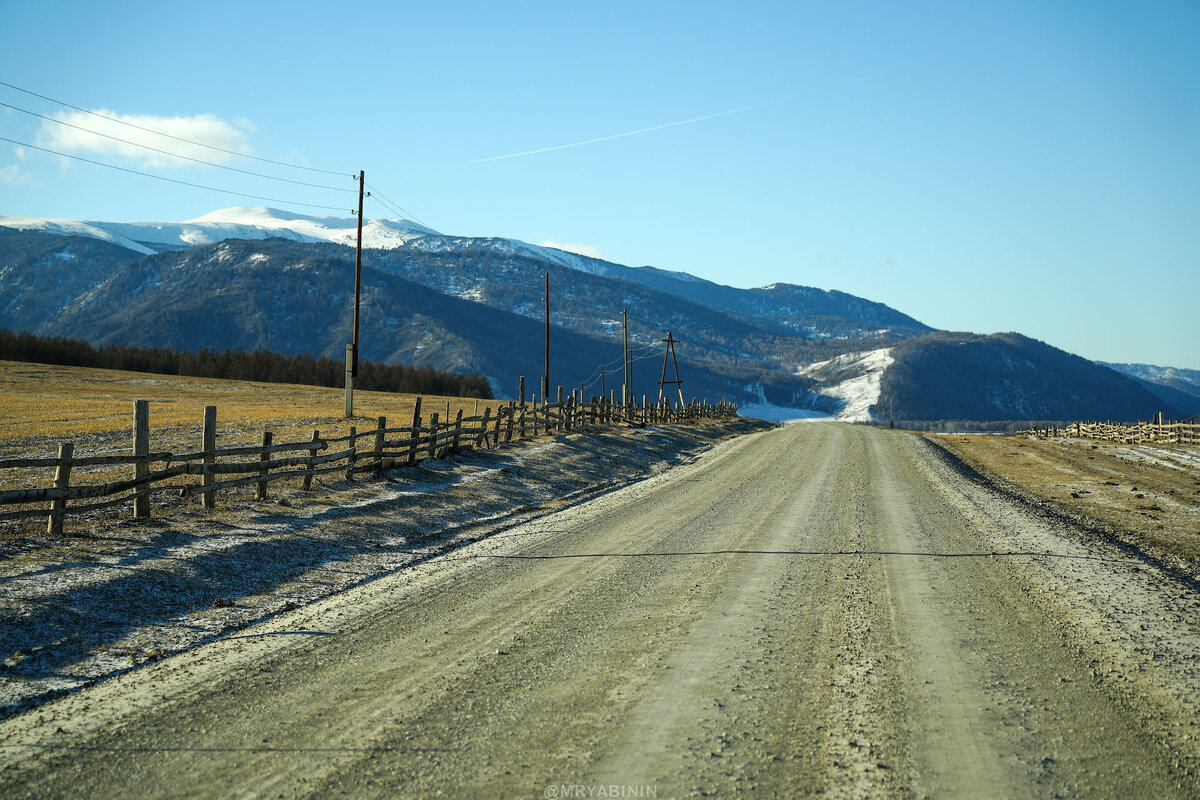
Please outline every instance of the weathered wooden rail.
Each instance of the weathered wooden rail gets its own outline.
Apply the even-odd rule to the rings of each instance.
[[[1132,423],[1100,422],[1076,422],[1061,426],[1036,427],[1016,432],[1019,435],[1032,435],[1089,439],[1127,444],[1200,444],[1200,425],[1192,422],[1165,421],[1160,413],[1153,421]]]
[[[302,489],[309,490],[314,476],[340,472],[348,481],[360,473],[379,473],[428,458],[442,458],[464,449],[491,448],[527,438],[622,425],[672,424],[737,415],[736,406],[725,402],[715,405],[694,401],[682,406],[648,405],[644,395],[641,404],[622,405],[613,398],[594,398],[587,404],[575,393],[565,399],[560,386],[557,403],[511,402],[466,418],[460,409],[453,420],[439,418],[438,412],[423,418],[421,397],[417,397],[411,424],[389,428],[386,417],[378,417],[375,427],[362,430],[353,425],[345,436],[325,437],[316,429],[306,441],[275,443],[272,431],[263,432],[261,446],[216,447],[216,406],[204,408],[201,451],[179,453],[150,451],[149,402],[135,400],[132,453],[75,457],[73,441],[60,444],[57,458],[16,458],[0,460],[0,476],[5,470],[55,469],[51,485],[0,490],[0,507],[22,507],[0,513],[0,521],[46,516],[48,533],[61,534],[65,517],[131,502],[134,518],[148,518],[151,514],[150,496],[156,492],[175,491],[184,496],[199,496],[203,508],[214,509],[218,493],[246,485],[256,485],[255,499],[267,500],[270,484],[282,480],[300,480]],[[93,484],[71,485],[72,470],[85,467],[123,468],[132,466],[132,476]],[[199,476],[199,482],[186,482],[186,476]]]

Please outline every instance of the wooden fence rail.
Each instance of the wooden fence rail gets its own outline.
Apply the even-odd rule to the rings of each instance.
[[[564,398],[560,389],[558,403],[511,402],[466,418],[460,409],[453,420],[441,420],[436,412],[424,420],[418,396],[411,424],[389,428],[385,417],[379,417],[374,428],[351,427],[346,436],[324,437],[316,430],[307,441],[274,443],[272,432],[264,432],[261,446],[216,447],[216,406],[204,407],[202,450],[183,453],[149,451],[149,409],[147,401],[135,401],[133,453],[75,457],[73,442],[62,443],[57,458],[0,458],[0,477],[5,470],[55,469],[51,485],[0,490],[0,507],[39,504],[39,507],[0,512],[0,521],[46,516],[48,533],[60,534],[64,517],[131,502],[135,518],[149,518],[151,493],[174,490],[185,496],[200,494],[204,508],[213,508],[219,492],[242,486],[257,485],[255,499],[266,500],[270,482],[298,478],[307,491],[314,476],[338,472],[348,479],[359,473],[377,473],[426,458],[442,458],[464,449],[498,447],[503,443],[539,436],[622,425],[675,424],[737,415],[737,406],[724,402],[713,405],[694,400],[687,405],[647,404],[624,406],[612,399],[594,397],[587,404],[576,393]],[[74,470],[83,467],[126,467],[133,466],[133,477],[93,484],[70,485]],[[186,476],[201,476],[199,483],[170,482]],[[99,499],[104,500],[80,505],[78,501]]]
[[[1061,426],[1036,427],[1017,432],[1018,435],[1037,435],[1079,438],[1128,444],[1200,444],[1200,424],[1192,422],[1164,421],[1160,413],[1154,421],[1127,423],[1103,422],[1076,422]]]

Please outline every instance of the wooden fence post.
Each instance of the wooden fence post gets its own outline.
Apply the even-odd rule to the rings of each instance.
[[[70,460],[73,456],[73,443],[67,442],[60,445],[58,453],[59,463],[56,468],[54,479],[54,489],[68,489],[71,466]],[[61,535],[63,531],[63,515],[62,511],[66,506],[66,498],[52,500],[51,511],[47,524],[47,535]]]
[[[259,474],[265,476],[268,471],[268,463],[270,459],[270,454],[268,450],[272,444],[273,438],[273,433],[269,431],[264,431],[262,439],[263,452],[260,455],[260,461]],[[267,500],[268,481],[262,480],[257,483],[256,500]]]
[[[141,481],[149,476],[149,463],[143,458],[149,455],[149,402],[145,400],[136,400],[135,404],[133,438],[133,455],[141,458],[135,462],[135,479]],[[134,498],[133,513],[134,518],[150,518],[150,501],[148,493],[149,485],[136,487]]]
[[[460,408],[457,412],[455,422],[454,433],[452,441],[451,450],[452,454],[458,452],[460,444],[460,440],[462,429],[463,410]]]
[[[415,462],[419,440],[422,420],[421,411],[422,398],[418,395],[415,400],[415,404],[412,421],[411,441],[412,443],[408,451],[407,462],[411,467]]]
[[[381,415],[377,420],[377,428],[375,438],[374,449],[378,455],[375,457],[377,458],[375,471],[376,475],[382,475],[384,470],[383,453],[385,446],[385,439],[386,417]]]
[[[437,412],[433,412],[430,417],[430,438],[428,450],[430,459],[436,459],[437,455],[437,435],[439,423],[439,416]]]
[[[314,430],[311,441],[314,444],[310,450],[310,454],[308,462],[306,466],[306,473],[303,479],[302,489],[307,491],[311,489],[312,475],[315,465],[314,460],[318,451],[318,444],[320,439],[318,430]]]
[[[346,471],[346,480],[353,481],[353,469],[357,460],[357,430],[356,426],[349,427],[349,446],[348,465]]]
[[[506,430],[505,437],[505,442],[509,442],[512,440],[514,431],[514,422],[516,414],[514,404],[510,401],[508,409]],[[522,403],[522,409],[521,413],[524,414],[524,407]]]
[[[202,449],[204,451],[203,464],[207,467],[215,463],[215,457],[212,453],[216,448],[216,406],[206,406],[204,410],[202,441]],[[208,509],[215,509],[215,490],[202,491],[202,507]],[[210,471],[206,470],[202,473],[202,486],[211,485],[216,478]]]
[[[475,448],[487,447],[487,438],[489,430],[489,419],[491,411],[490,406],[485,407],[483,416],[480,425],[479,432],[475,440]]]

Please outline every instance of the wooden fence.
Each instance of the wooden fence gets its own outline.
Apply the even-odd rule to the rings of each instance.
[[[131,503],[134,518],[149,518],[151,493],[174,490],[185,496],[199,495],[203,508],[214,508],[219,491],[255,484],[257,500],[267,500],[270,483],[286,479],[299,480],[306,491],[315,476],[338,472],[348,480],[358,473],[375,473],[472,448],[492,448],[526,438],[621,425],[670,424],[737,415],[736,405],[723,402],[715,406],[695,401],[684,406],[654,405],[623,405],[613,399],[594,398],[584,405],[575,394],[565,400],[560,386],[557,403],[512,402],[467,418],[460,409],[453,421],[432,413],[424,420],[418,396],[410,425],[389,428],[385,417],[378,417],[376,427],[360,431],[352,426],[346,436],[325,437],[317,430],[305,441],[275,443],[272,431],[263,432],[261,446],[216,447],[216,406],[205,406],[201,451],[180,453],[150,451],[149,401],[135,401],[132,454],[76,457],[72,441],[60,445],[57,458],[21,458],[0,460],[0,476],[7,470],[54,469],[53,483],[48,486],[0,490],[0,506],[27,506],[17,510],[0,512],[0,520],[47,516],[47,533],[62,534],[64,516]],[[130,477],[87,485],[71,485],[72,469],[84,467],[133,468]],[[185,476],[199,476],[199,482],[171,482]]]
[[[1155,420],[1128,424],[1111,422],[1076,422],[1061,426],[1036,427],[1017,432],[1018,435],[1032,435],[1080,438],[1128,444],[1200,444],[1200,425],[1192,422],[1164,421],[1160,413]]]

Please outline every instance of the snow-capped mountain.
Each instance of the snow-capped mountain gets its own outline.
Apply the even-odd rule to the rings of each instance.
[[[0,226],[22,230],[98,238],[143,254],[149,254],[220,242],[226,239],[258,240],[275,237],[301,242],[326,242],[354,247],[357,240],[357,220],[352,217],[312,216],[263,207],[231,207],[217,210],[185,222],[105,222],[8,216],[0,215]],[[449,237],[411,220],[368,218],[363,223],[363,248],[391,250],[425,238],[424,249],[431,251],[454,249],[468,237]],[[497,249],[505,249],[513,254],[543,259],[568,268],[599,275],[610,274],[615,264],[564,250],[510,239],[496,238],[491,240]]]
[[[0,226],[22,230],[98,238],[144,254],[216,243],[228,239],[257,240],[276,237],[302,242],[326,242],[354,246],[357,238],[357,220],[353,218],[302,215],[263,207],[231,207],[208,213],[196,219],[182,222],[151,222],[129,223],[0,216]],[[365,219],[363,227],[363,247],[391,249],[427,235],[438,235],[435,231],[407,220]]]
[[[948,349],[943,335],[890,307],[845,293],[783,283],[748,290],[724,286],[682,272],[627,266],[513,239],[448,236],[408,220],[364,220],[362,355],[367,359],[486,374],[499,397],[512,397],[520,375],[533,387],[542,370],[542,275],[550,273],[553,290],[552,382],[598,394],[621,385],[622,310],[628,310],[636,395],[657,396],[667,330],[675,335],[685,395],[818,411],[856,420],[880,419],[893,409],[898,419],[1066,419],[1055,414],[1110,418],[1146,417],[1160,409],[1161,400],[1104,366],[1069,362],[1037,343],[1009,336],[977,337]],[[0,328],[90,341],[181,349],[264,349],[341,358],[350,333],[356,220],[237,207],[178,223],[118,223],[0,217]],[[1054,380],[1055,370],[1066,369],[1093,388],[1082,403],[1065,402],[1074,387]],[[1048,366],[1034,370],[1012,367],[1040,359]]]

